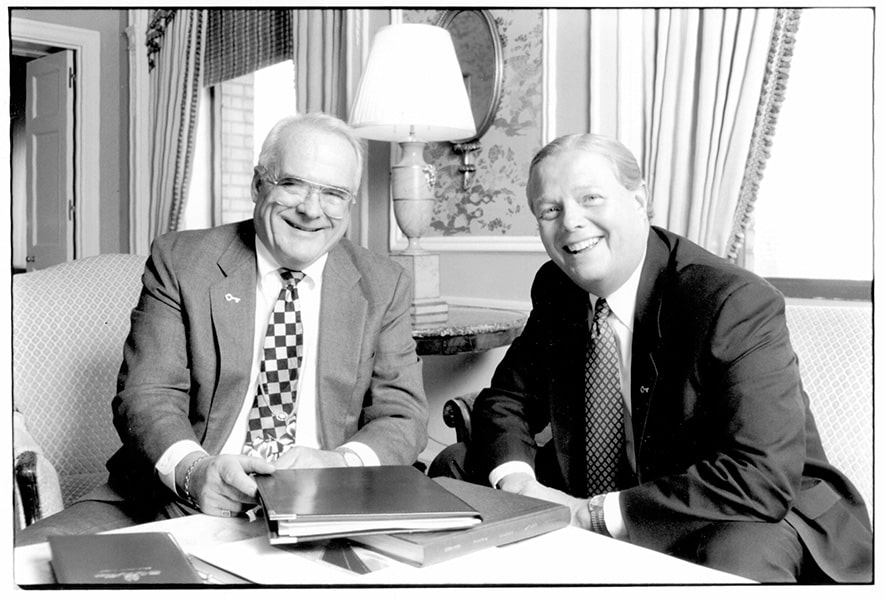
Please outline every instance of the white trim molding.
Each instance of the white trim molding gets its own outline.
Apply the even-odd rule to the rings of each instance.
[[[557,40],[557,9],[542,9],[542,87],[543,91],[542,100],[542,121],[541,142],[543,147],[557,136],[556,125],[556,80]]]
[[[150,217],[150,146],[146,141],[150,139],[150,96],[149,75],[145,42],[150,15],[148,9],[129,9],[128,14],[128,26],[125,31],[128,40],[129,88],[129,241],[131,253],[147,255],[150,247],[149,228],[138,224],[149,223]]]
[[[74,190],[78,217],[75,221],[75,257],[80,258],[100,254],[101,227],[100,223],[101,193],[100,189],[101,59],[101,34],[97,31],[16,17],[10,17],[10,40],[17,42],[27,42],[66,48],[74,51],[76,75],[78,84],[74,105],[74,137],[76,150],[74,154]]]
[[[462,235],[460,236],[436,236],[422,237],[420,243],[422,248],[430,252],[545,252],[539,236],[496,236]],[[397,233],[391,249],[392,252],[399,252],[405,249],[408,241],[398,228],[394,219],[391,226]]]
[[[367,61],[371,42],[371,37],[369,29],[370,23],[368,9],[356,9],[347,13],[354,15],[346,19],[347,37],[351,42],[348,48],[347,59],[347,100],[348,112],[352,105],[361,77],[363,68]],[[358,244],[368,248],[370,235],[369,221],[370,207],[366,173],[368,162],[367,154],[364,158],[364,170],[358,202],[359,210],[359,223]]]

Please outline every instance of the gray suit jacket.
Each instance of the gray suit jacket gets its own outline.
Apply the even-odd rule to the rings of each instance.
[[[154,241],[143,279],[143,290],[133,314],[113,405],[114,423],[124,445],[108,462],[111,486],[124,497],[170,500],[168,492],[154,474],[154,464],[172,443],[190,438],[210,453],[218,453],[229,436],[250,384],[257,271],[252,220],[207,230],[169,233]],[[406,272],[393,262],[343,240],[330,251],[323,278],[317,381],[318,430],[322,448],[331,449],[351,440],[371,446],[383,464],[411,464],[426,444],[427,403],[423,388],[421,365],[411,333],[409,310],[412,292]]]

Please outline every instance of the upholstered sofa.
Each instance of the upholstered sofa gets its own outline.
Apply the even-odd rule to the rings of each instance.
[[[801,375],[828,459],[855,483],[873,515],[873,397],[872,302],[788,299],[786,311],[791,341],[798,357]],[[475,394],[449,399],[442,408],[445,423],[455,429],[457,441],[468,441],[470,434],[470,413]]]
[[[13,396],[15,409],[14,428],[16,520],[22,526],[62,508],[106,478],[104,462],[120,444],[111,420],[110,406],[131,311],[137,301],[145,257],[109,253],[13,277]],[[872,402],[872,306],[870,302],[788,300],[787,316],[802,375],[829,459],[852,479],[872,509]],[[472,399],[463,397],[446,401],[443,411],[444,422],[455,428],[458,440],[469,437],[469,410]]]
[[[131,311],[137,301],[146,257],[126,254],[106,254],[73,261],[46,269],[14,276],[12,284],[13,398],[14,409],[15,493],[16,518],[21,527],[69,505],[81,495],[106,479],[105,462],[119,445],[119,439],[113,426],[110,403],[113,398]]]

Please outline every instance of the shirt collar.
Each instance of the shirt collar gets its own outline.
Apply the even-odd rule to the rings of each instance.
[[[609,295],[606,299],[612,314],[632,332],[639,281],[646,257],[647,247],[645,247],[640,261],[637,266],[623,285]],[[598,296],[588,292],[594,310]]]
[[[255,236],[256,248],[257,266],[259,279],[263,279],[272,273],[274,274],[283,267],[276,260],[257,235]],[[310,265],[301,271],[305,274],[305,279],[315,284],[320,281],[328,258],[328,252],[322,255]],[[282,281],[278,277],[277,281]]]

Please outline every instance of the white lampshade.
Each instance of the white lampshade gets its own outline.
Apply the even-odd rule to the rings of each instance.
[[[350,124],[361,137],[377,140],[399,142],[410,139],[410,133],[414,132],[413,140],[425,142],[462,140],[476,135],[475,123],[460,67],[450,34],[444,28],[422,24],[396,24],[383,27],[375,35],[368,60],[362,75],[351,114]]]

